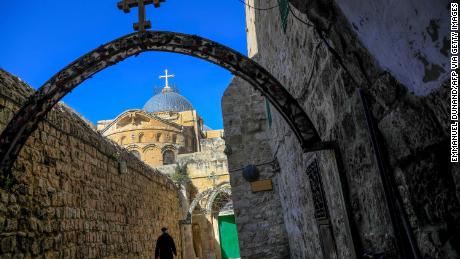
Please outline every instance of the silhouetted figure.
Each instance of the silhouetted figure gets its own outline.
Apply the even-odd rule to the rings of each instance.
[[[172,259],[174,254],[175,257],[176,255],[176,249],[175,244],[173,239],[168,233],[168,229],[164,227],[160,230],[163,232],[157,240],[156,244],[155,253],[155,259]]]

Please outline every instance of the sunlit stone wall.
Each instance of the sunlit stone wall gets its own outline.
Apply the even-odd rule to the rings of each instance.
[[[58,104],[47,116],[27,142],[14,166],[13,172],[16,181],[9,190],[0,189],[0,254],[2,258],[28,258],[32,257],[57,258],[153,258],[156,239],[160,233],[161,227],[167,226],[178,247],[180,255],[181,243],[178,221],[182,218],[179,202],[178,190],[171,180],[141,162],[133,156],[104,138],[100,135],[76,113],[64,105]],[[2,130],[13,114],[33,91],[29,86],[6,72],[0,69],[0,130]]]

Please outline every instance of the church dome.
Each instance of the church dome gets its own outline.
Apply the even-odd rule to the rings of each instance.
[[[146,102],[143,109],[148,112],[162,112],[169,111],[180,112],[189,110],[193,110],[193,106],[186,98],[179,94],[175,92],[171,91],[163,91],[155,95]]]

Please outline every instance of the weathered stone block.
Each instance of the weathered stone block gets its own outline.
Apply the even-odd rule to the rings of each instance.
[[[404,105],[396,109],[383,118],[379,123],[378,126],[384,137],[389,149],[389,151],[396,160],[401,160],[407,158],[412,155],[425,149],[426,148],[442,141],[444,137],[441,130],[430,115],[430,112],[422,107],[418,108],[423,110],[416,110],[410,106]]]

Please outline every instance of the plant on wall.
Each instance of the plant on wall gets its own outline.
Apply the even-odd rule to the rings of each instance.
[[[179,184],[185,184],[190,182],[190,179],[187,172],[187,163],[182,164],[178,163],[176,163],[176,167],[174,173],[171,178],[176,182]]]

